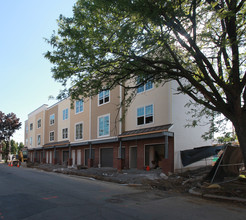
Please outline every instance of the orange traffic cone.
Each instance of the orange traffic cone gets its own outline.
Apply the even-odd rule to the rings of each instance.
[[[148,165],[146,168],[146,171],[150,171],[150,167]]]
[[[18,162],[17,167],[19,167],[19,163]]]
[[[13,162],[11,162],[11,167],[13,167]]]

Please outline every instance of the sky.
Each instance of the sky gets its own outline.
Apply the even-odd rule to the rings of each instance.
[[[11,112],[15,113],[22,123],[21,129],[15,132],[12,139],[18,142],[24,142],[24,122],[28,119],[28,114],[42,105],[47,104],[50,106],[57,102],[57,100],[49,100],[49,96],[56,97],[62,88],[61,84],[55,81],[52,77],[51,70],[52,66],[48,60],[44,58],[44,53],[52,49],[50,45],[45,42],[45,38],[50,38],[53,32],[58,30],[57,20],[60,14],[70,18],[73,14],[72,9],[77,0],[0,0],[0,29],[1,30],[0,39],[0,111],[6,114]]]

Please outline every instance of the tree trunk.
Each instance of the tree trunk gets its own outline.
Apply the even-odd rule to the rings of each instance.
[[[236,133],[238,138],[239,143],[243,156],[245,168],[246,168],[246,120],[241,120],[237,123],[233,123],[235,128]]]

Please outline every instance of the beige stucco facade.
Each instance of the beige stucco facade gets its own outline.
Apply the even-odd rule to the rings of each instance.
[[[45,122],[46,120],[45,126],[46,124],[45,131],[45,144],[55,142],[59,141],[58,140],[58,105],[59,103],[56,104],[48,108],[45,113]],[[51,132],[54,132],[54,140],[50,141],[50,138]],[[54,118],[54,123],[50,123],[50,118],[53,114]]]
[[[90,138],[90,117],[90,99],[82,99],[83,101],[83,111],[78,113],[76,113],[76,101],[74,101],[74,106],[71,110],[70,108],[70,118],[71,116],[70,123],[70,142],[88,141]],[[83,125],[83,135],[82,139],[76,139],[76,125],[82,123]]]
[[[153,88],[147,91],[144,91],[140,93],[137,93],[132,102],[130,106],[127,110],[125,118],[125,129],[126,131],[130,130],[134,130],[144,128],[163,125],[171,123],[171,119],[172,111],[170,104],[172,97],[170,91],[170,85],[171,84],[167,83],[163,86],[159,86],[153,85]],[[153,105],[153,122],[148,124],[138,125],[137,124],[137,110],[138,108],[147,106],[148,105]]]
[[[58,142],[68,140],[70,139],[70,135],[71,131],[70,130],[71,112],[71,103],[69,98],[67,98],[58,103],[58,113],[57,118],[58,122],[57,135],[57,140]],[[68,138],[63,138],[63,132],[62,132],[66,127],[68,130]],[[63,111],[66,111],[67,108],[67,118],[65,117],[64,119],[63,115]]]

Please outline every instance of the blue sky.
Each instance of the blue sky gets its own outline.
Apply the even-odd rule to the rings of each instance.
[[[44,104],[53,105],[57,100],[49,100],[48,98],[51,94],[56,98],[62,86],[52,78],[51,68],[52,66],[47,59],[45,59],[43,54],[52,48],[45,42],[44,38],[48,38],[52,35],[53,30],[57,31],[57,20],[60,14],[70,17],[72,16],[72,8],[77,0],[0,0],[0,25],[1,29],[0,42],[0,81],[1,85],[0,90],[0,111],[7,113],[14,112],[21,120],[22,124],[22,128],[14,134],[13,139],[18,142],[24,142],[24,122],[27,118],[29,113]]]

